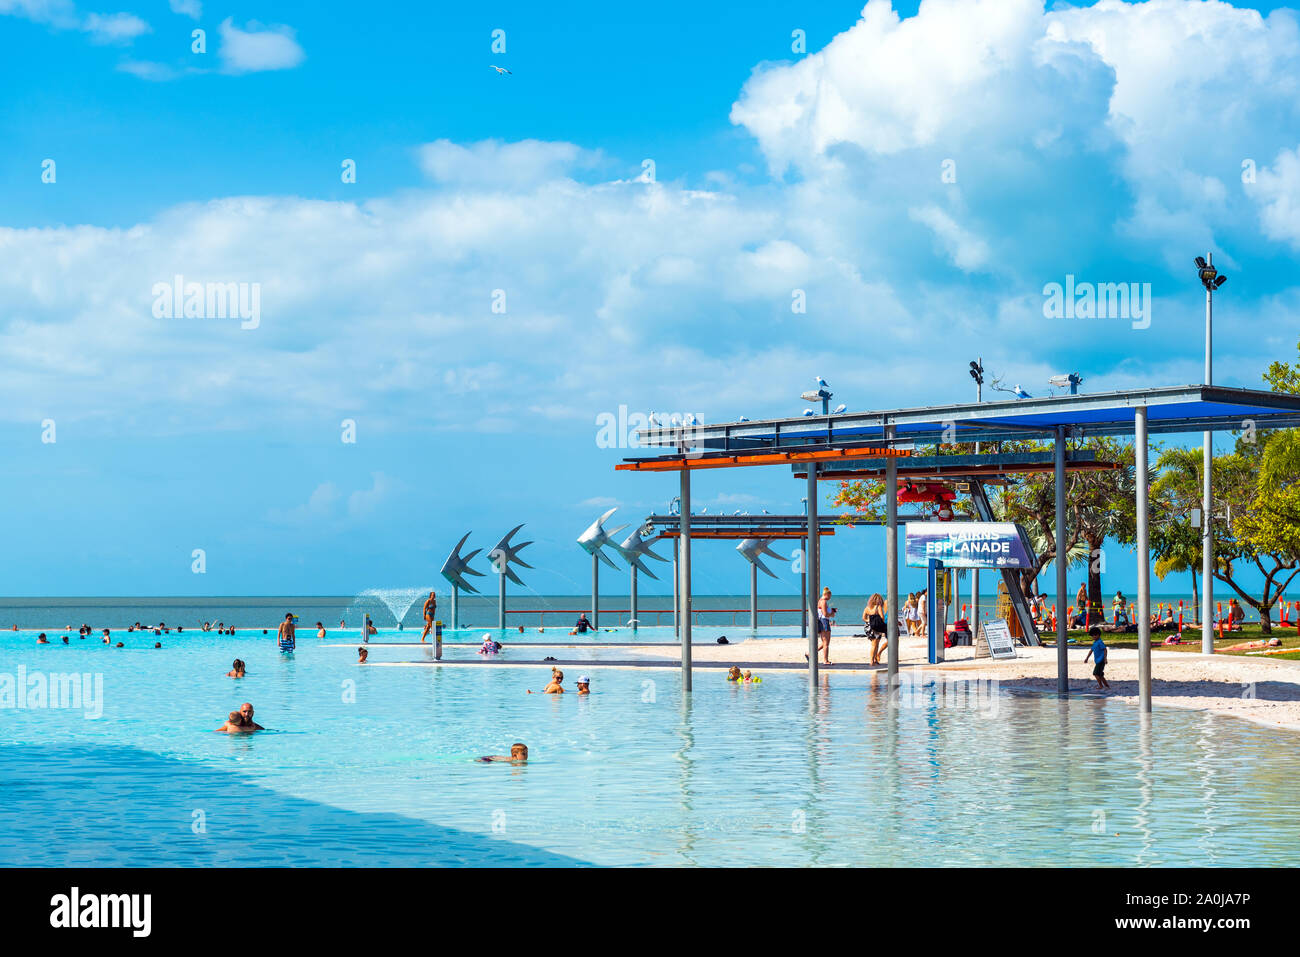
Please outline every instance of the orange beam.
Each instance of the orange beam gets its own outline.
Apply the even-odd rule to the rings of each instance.
[[[907,457],[912,455],[912,450],[887,448],[847,448],[830,450],[817,450],[806,452],[786,452],[755,455],[725,455],[702,458],[689,457],[627,462],[616,465],[616,470],[643,471],[657,472],[758,466],[799,462],[822,462],[849,459]]]

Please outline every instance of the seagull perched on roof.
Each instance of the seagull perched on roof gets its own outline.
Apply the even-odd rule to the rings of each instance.
[[[500,67],[495,65],[491,65],[491,68],[495,70],[498,75],[512,75],[511,71],[505,68]]]

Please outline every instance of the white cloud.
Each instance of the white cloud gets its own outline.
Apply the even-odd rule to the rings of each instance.
[[[1265,234],[1273,239],[1289,242],[1295,249],[1300,249],[1300,147],[1294,150],[1281,150],[1271,167],[1258,170],[1256,189],[1261,204],[1260,219]]]
[[[926,225],[933,231],[956,265],[964,271],[973,271],[987,264],[989,257],[989,247],[984,241],[960,226],[952,216],[934,204],[921,207],[913,208],[908,212],[911,218]]]
[[[134,14],[122,12],[109,14],[93,13],[82,15],[71,0],[0,0],[0,15],[13,15],[59,30],[75,30],[88,34],[94,43],[129,45],[136,37],[151,31],[150,24]]]
[[[171,10],[176,13],[188,16],[196,20],[200,19],[202,14],[202,5],[200,0],[169,0]]]
[[[242,73],[286,69],[298,66],[305,58],[305,53],[296,40],[295,30],[282,24],[265,26],[255,21],[249,21],[246,30],[235,26],[231,18],[227,18],[218,26],[221,43],[219,52],[224,71],[231,73]]]
[[[127,59],[120,62],[116,67],[118,71],[128,73],[144,80],[159,82],[172,79],[177,75],[177,71],[169,65],[153,61],[143,61]]]
[[[133,14],[121,13],[106,15],[92,13],[85,18],[82,29],[89,34],[95,43],[118,44],[128,43],[143,34],[151,31],[149,24]]]
[[[419,147],[418,158],[421,168],[430,179],[445,185],[495,185],[524,186],[567,177],[576,169],[593,167],[598,160],[598,155],[584,150],[571,143],[528,140],[506,143],[492,138],[465,146],[441,139]]]

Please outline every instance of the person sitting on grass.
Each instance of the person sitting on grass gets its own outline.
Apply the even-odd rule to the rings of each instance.
[[[1236,598],[1232,598],[1229,603],[1228,628],[1231,630],[1241,630],[1245,617],[1244,611]]]
[[[494,755],[484,756],[477,759],[478,761],[487,763],[494,762],[507,762],[517,764],[527,763],[528,757],[528,749],[525,744],[517,742],[511,745],[511,752],[509,756],[501,755]]]
[[[1092,674],[1097,681],[1099,689],[1107,689],[1111,687],[1104,675],[1104,671],[1107,661],[1107,647],[1103,639],[1099,628],[1094,626],[1089,629],[1088,635],[1094,639],[1091,647],[1085,659],[1085,664],[1091,657],[1096,663]]]

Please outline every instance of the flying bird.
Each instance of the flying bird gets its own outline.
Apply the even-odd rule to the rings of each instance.
[[[498,75],[512,75],[511,71],[505,68],[500,67],[495,65],[491,65],[491,68],[495,70]]]

